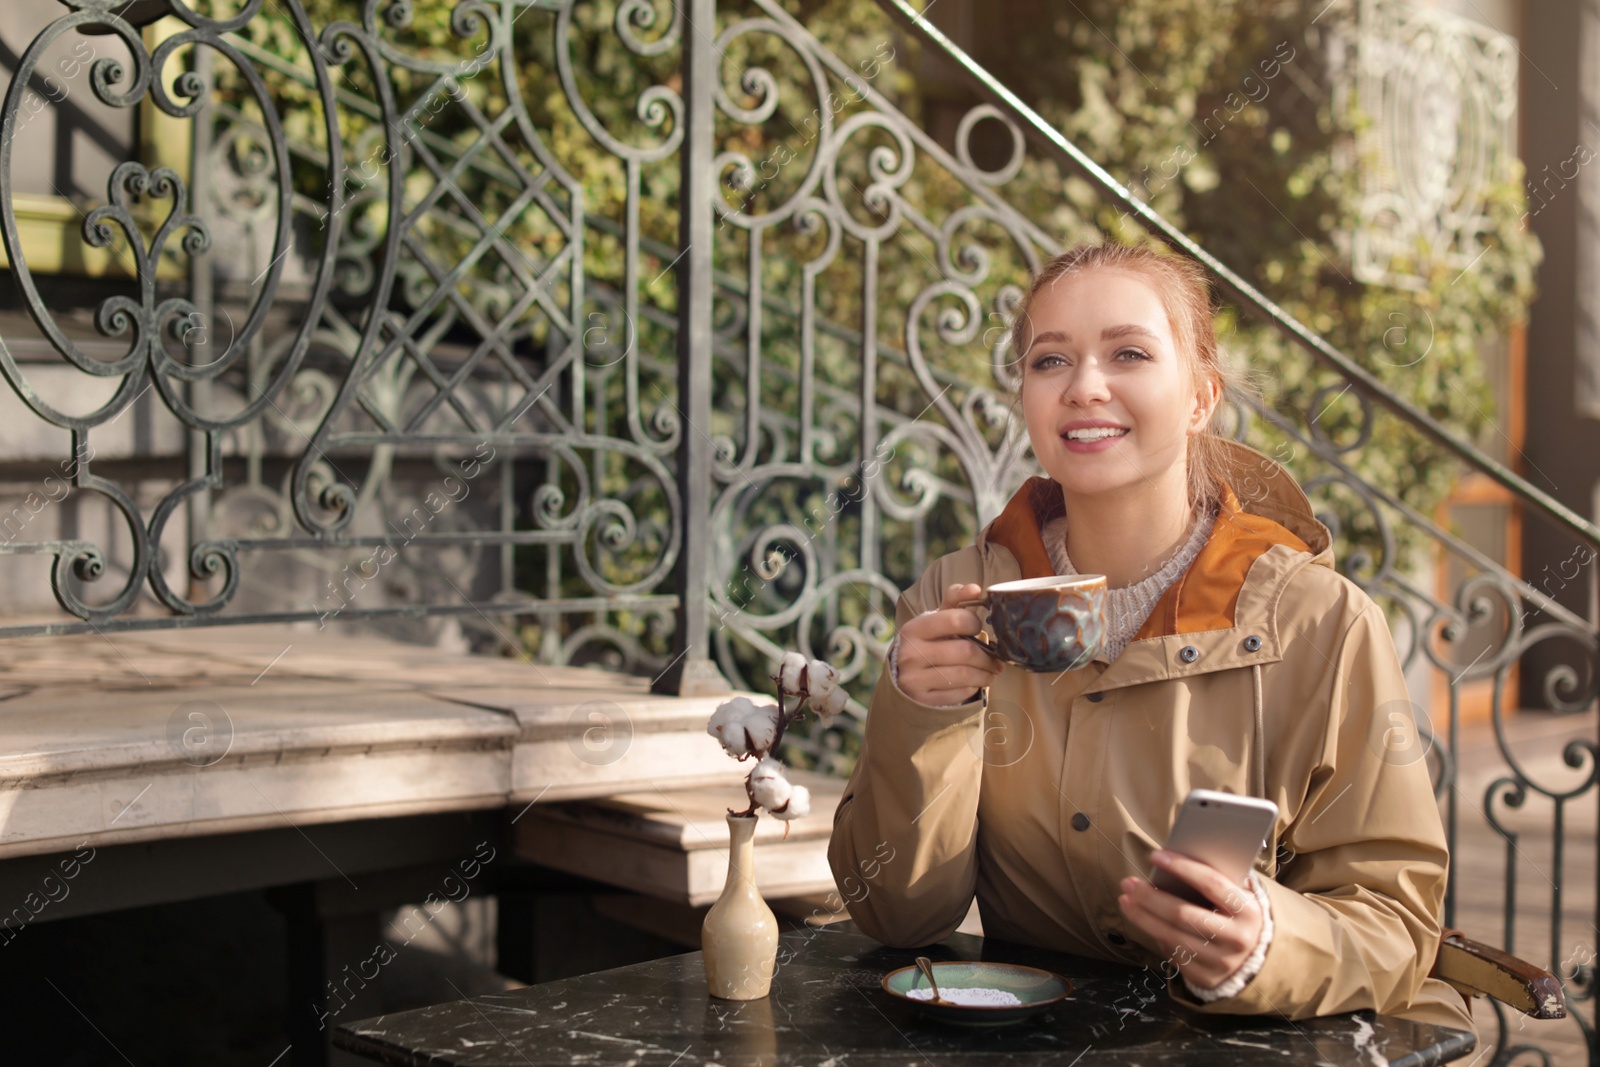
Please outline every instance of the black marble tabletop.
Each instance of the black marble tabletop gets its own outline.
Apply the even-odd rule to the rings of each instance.
[[[924,952],[936,960],[985,959],[1047,967],[1074,980],[1074,995],[1046,1013],[1007,1028],[979,1029],[943,1024],[890,997],[878,984],[885,972],[911,963],[917,952],[884,948],[844,923],[821,929],[789,932],[781,938],[778,965],[769,997],[740,1003],[709,998],[700,952],[347,1024],[335,1031],[334,1045],[384,1064],[444,1067],[538,1067],[577,1064],[611,1067],[960,1067],[968,1064],[1085,1067],[1102,1064],[1155,1067],[1312,1064],[1413,1067],[1441,1064],[1473,1051],[1474,1037],[1465,1032],[1365,1013],[1302,1021],[1195,1014],[1170,1000],[1160,974],[959,934]]]

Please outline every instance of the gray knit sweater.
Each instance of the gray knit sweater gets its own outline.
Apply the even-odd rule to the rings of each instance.
[[[1107,621],[1105,646],[1095,659],[1107,663],[1115,660],[1139,630],[1163,595],[1191,565],[1206,542],[1217,517],[1217,510],[1210,510],[1192,523],[1187,537],[1177,552],[1155,571],[1134,584],[1108,589],[1106,601]],[[1059,575],[1079,574],[1066,552],[1067,516],[1058,516],[1042,526],[1041,535],[1053,566]]]

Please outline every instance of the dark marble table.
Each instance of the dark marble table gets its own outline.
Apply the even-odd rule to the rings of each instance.
[[[913,961],[914,951],[887,949],[842,923],[783,935],[771,995],[759,1001],[729,1002],[708,997],[700,952],[343,1025],[335,1031],[333,1044],[384,1064],[444,1067],[535,1067],[582,1064],[598,1067],[960,1067],[967,1064],[1084,1067],[1102,1064],[1155,1067],[1312,1064],[1417,1067],[1444,1063],[1473,1051],[1475,1040],[1469,1033],[1365,1013],[1298,1022],[1195,1014],[1170,1001],[1160,974],[959,934],[926,952],[935,959],[988,959],[1049,967],[1074,980],[1074,996],[1046,1013],[1007,1028],[977,1029],[942,1024],[889,997],[878,985],[882,974]]]

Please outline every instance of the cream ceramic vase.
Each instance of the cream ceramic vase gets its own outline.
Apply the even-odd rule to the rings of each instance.
[[[706,916],[702,928],[702,950],[710,995],[729,1000],[753,1000],[768,996],[776,960],[778,936],[778,921],[756,888],[753,863],[753,839],[758,817],[727,815],[730,841],[728,873],[723,891]]]

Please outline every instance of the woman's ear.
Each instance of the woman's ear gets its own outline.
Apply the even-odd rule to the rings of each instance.
[[[1195,400],[1188,427],[1188,433],[1193,434],[1203,432],[1207,426],[1221,398],[1221,386],[1215,379],[1207,379],[1201,385],[1195,396]]]

